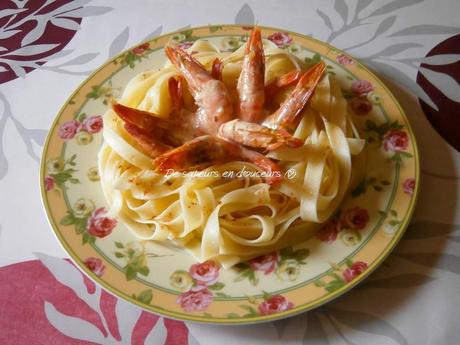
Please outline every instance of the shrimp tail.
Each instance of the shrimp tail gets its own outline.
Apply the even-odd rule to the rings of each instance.
[[[172,147],[156,139],[152,135],[141,128],[131,123],[127,122],[123,125],[125,129],[138,144],[149,157],[154,158],[172,149]]]
[[[301,112],[311,97],[323,75],[326,67],[325,63],[322,61],[317,64],[304,73],[297,83],[295,88],[282,104],[276,112],[265,119],[263,123],[266,126],[272,128],[283,128],[289,132],[292,132],[295,128],[299,120],[298,114]]]
[[[192,56],[178,47],[166,46],[165,48],[165,52],[168,58],[173,64],[179,70],[186,80],[190,89],[195,96],[201,91],[203,84],[212,79],[210,74],[201,63]]]
[[[154,113],[149,112],[129,107],[119,103],[115,102],[112,104],[112,108],[117,114],[124,122],[129,123],[147,132],[152,132],[158,129],[169,129],[170,127],[169,123],[165,120],[160,118]]]
[[[283,178],[281,167],[275,162],[263,154],[256,151],[252,150],[239,146],[239,155],[242,160],[247,161],[252,163],[265,172],[264,178],[267,183],[271,185],[276,185],[282,182]]]
[[[177,79],[173,77],[171,77],[168,81],[168,87],[172,105],[173,111],[179,112],[183,107],[184,106],[183,95],[183,88],[182,90],[183,79],[180,75]]]
[[[273,98],[282,88],[287,87],[296,83],[297,83],[302,75],[302,71],[298,70],[294,70],[276,78],[269,83],[265,87],[265,96],[266,102],[270,102]]]
[[[212,70],[211,74],[214,79],[222,81],[222,75],[223,65],[223,61],[219,58],[217,58],[213,61],[212,66]]]

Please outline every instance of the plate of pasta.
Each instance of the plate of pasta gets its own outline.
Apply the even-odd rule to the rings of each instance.
[[[50,129],[41,161],[41,191],[48,219],[59,241],[79,268],[108,291],[147,310],[177,319],[213,323],[243,324],[279,319],[318,307],[352,288],[370,274],[387,256],[401,237],[412,215],[418,190],[419,160],[415,138],[404,112],[383,82],[357,60],[327,44],[303,35],[273,28],[221,25],[194,28],[157,37],[123,52],[105,64],[80,85],[64,105]]]

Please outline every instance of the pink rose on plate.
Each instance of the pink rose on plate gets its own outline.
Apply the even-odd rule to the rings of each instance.
[[[265,276],[271,273],[276,269],[278,262],[279,258],[277,253],[273,251],[273,253],[266,254],[255,258],[250,260],[249,264],[252,270],[256,271],[260,271],[264,272]]]
[[[108,236],[110,234],[117,224],[117,220],[104,216],[107,212],[105,208],[102,207],[95,210],[92,214],[88,221],[87,228],[88,234],[101,238]]]
[[[333,243],[336,239],[338,234],[341,230],[340,224],[337,219],[334,219],[328,223],[321,228],[316,235],[317,239],[324,242],[329,243]]]
[[[92,116],[85,119],[82,124],[84,130],[85,130],[89,133],[98,133],[103,127],[103,121],[101,115],[96,115],[98,116]]]
[[[404,181],[403,186],[403,191],[408,195],[412,196],[415,188],[415,179],[413,178],[408,178]]]
[[[359,95],[364,95],[372,91],[373,91],[374,87],[373,86],[369,81],[365,80],[357,80],[352,83],[351,90],[354,94]]]
[[[260,315],[269,315],[285,311],[290,309],[294,306],[292,302],[288,301],[284,296],[280,295],[273,295],[258,306],[258,310]]]
[[[350,106],[353,111],[356,115],[365,115],[369,113],[373,108],[373,104],[364,96],[360,96],[356,97],[353,97],[351,101],[350,102]]]
[[[177,302],[185,312],[200,311],[204,310],[213,302],[213,295],[211,291],[205,286],[201,285],[196,285],[198,286],[193,287],[188,291],[178,296]]]
[[[370,218],[367,210],[357,206],[352,208],[348,209],[342,213],[340,221],[341,221],[343,227],[356,230],[362,230],[368,223]]]
[[[194,279],[196,283],[200,285],[204,285],[208,286],[216,283],[218,279],[220,268],[220,266],[213,261],[209,260],[202,263],[198,263],[191,266],[189,270],[190,276]]]
[[[409,139],[407,133],[403,131],[396,129],[392,129],[388,131],[387,131],[383,137],[383,146],[385,150],[386,151],[395,152],[399,152],[405,150],[408,146]]]
[[[178,44],[177,43],[177,47],[182,48],[180,49],[185,50],[189,48],[193,45],[193,42],[187,41],[183,42],[182,42]]]
[[[358,261],[354,263],[353,262],[352,266],[344,270],[342,273],[344,281],[348,283],[358,276],[367,269],[368,265],[364,262]]]
[[[84,260],[84,265],[96,275],[100,277],[104,274],[106,268],[101,259],[93,257],[88,258]]]
[[[48,191],[52,190],[53,189],[55,185],[55,181],[53,177],[49,176],[46,176],[44,180],[45,190]]]
[[[145,43],[141,45],[132,49],[132,53],[135,55],[142,55],[149,47],[149,43]]]
[[[58,133],[59,137],[64,140],[67,141],[73,138],[77,132],[81,130],[81,124],[79,121],[75,120],[69,120],[59,126]]]
[[[350,65],[354,63],[353,59],[343,54],[341,54],[337,56],[336,59],[337,62],[343,65]]]
[[[277,46],[281,48],[292,42],[292,38],[286,33],[280,32],[275,32],[267,37],[268,39],[269,40],[276,44]]]

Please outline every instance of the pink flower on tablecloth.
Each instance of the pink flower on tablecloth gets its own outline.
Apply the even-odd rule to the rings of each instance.
[[[356,206],[357,207],[350,208],[343,212],[342,212],[340,220],[342,227],[357,230],[362,230],[366,226],[370,219],[369,214],[367,210]]]
[[[260,315],[269,315],[285,311],[291,309],[294,305],[293,303],[289,301],[283,296],[278,294],[279,295],[274,295],[269,298],[263,302],[258,306],[258,310]]]
[[[82,125],[84,130],[85,130],[89,133],[93,133],[91,134],[98,133],[103,127],[103,121],[101,116],[99,115],[95,115],[97,116],[92,116],[87,118],[84,120]]]
[[[52,190],[53,189],[55,185],[55,181],[53,177],[49,176],[46,176],[44,180],[45,190],[48,191]]]
[[[354,61],[349,57],[343,54],[341,54],[337,56],[336,59],[337,62],[343,65],[350,65],[354,63]]]
[[[90,257],[84,260],[84,265],[96,275],[100,277],[104,274],[106,268],[101,259],[93,257]]]
[[[193,45],[194,42],[186,41],[184,42],[180,42],[182,43],[177,44],[177,47],[182,48],[180,49],[185,50],[189,48]]]
[[[117,220],[112,218],[106,217],[104,216],[107,212],[105,208],[102,207],[95,210],[92,214],[88,221],[87,230],[89,234],[100,238],[104,238],[110,234],[117,224]]]
[[[200,311],[204,310],[213,302],[213,295],[211,291],[207,287],[203,285],[198,285],[193,287],[188,291],[182,294],[177,298],[177,302],[185,312]]]
[[[150,46],[148,42],[132,49],[131,51],[133,54],[138,56],[143,54],[149,47]]]
[[[354,263],[353,262],[352,266],[346,269],[342,272],[342,274],[344,281],[348,283],[361,274],[362,272],[366,270],[368,266],[365,262],[360,261],[358,261]]]
[[[265,276],[273,272],[276,268],[279,260],[279,255],[275,252],[267,254],[255,258],[250,260],[249,263],[250,266],[253,271],[260,271],[264,272]]]
[[[214,261],[209,260],[202,263],[198,263],[191,266],[189,270],[190,276],[194,279],[197,284],[202,285],[207,285],[207,286],[215,284],[218,280],[220,268]]]
[[[60,138],[66,141],[67,141],[73,138],[77,132],[81,130],[82,126],[80,122],[76,120],[73,119],[66,122],[60,125],[58,130],[58,134]]]
[[[337,238],[338,233],[341,231],[341,225],[337,219],[333,219],[325,225],[317,232],[316,236],[319,240],[327,243],[331,243],[335,241]]]
[[[408,143],[409,139],[407,134],[403,131],[396,129],[392,129],[388,131],[387,131],[383,137],[383,146],[385,150],[386,151],[395,152],[399,152],[404,150],[408,147]]]
[[[359,96],[357,97],[353,97],[351,101],[350,102],[350,106],[353,111],[356,115],[365,115],[369,113],[373,108],[373,104],[368,100],[366,96]]]
[[[287,45],[292,42],[292,38],[286,33],[280,32],[275,32],[267,37],[268,39],[269,40],[276,44],[277,46],[281,48]]]
[[[413,178],[408,178],[404,181],[403,186],[403,191],[408,195],[412,196],[415,188],[415,179]]]
[[[374,87],[373,86],[369,81],[365,80],[357,80],[352,83],[351,90],[354,94],[359,95],[364,95],[372,91],[373,91]]]

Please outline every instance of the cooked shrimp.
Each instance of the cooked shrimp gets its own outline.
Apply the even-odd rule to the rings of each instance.
[[[158,157],[154,160],[154,164],[160,173],[166,173],[171,170],[178,171],[188,171],[204,169],[210,166],[236,160],[241,160],[253,163],[266,173],[266,178],[267,183],[272,184],[279,183],[282,178],[280,167],[273,161],[262,154],[245,148],[240,145],[209,135],[206,135],[196,138]]]
[[[149,133],[162,129],[171,129],[171,123],[159,117],[155,114],[126,106],[120,103],[114,102],[111,107],[124,122],[129,123]]]
[[[323,61],[314,66],[306,72],[300,79],[292,92],[281,105],[279,109],[276,112],[265,119],[262,124],[265,126],[276,129],[284,129],[290,132],[294,130],[299,120],[298,115],[304,107],[312,95],[324,72],[326,66]]]
[[[157,114],[125,106],[116,102],[111,105],[113,109],[123,121],[130,123],[142,129],[152,135],[159,137],[167,137],[169,142],[176,146],[180,146],[187,141],[204,134],[198,127],[197,121],[194,113],[184,108],[183,94],[182,90],[183,80],[180,76],[177,78],[171,77],[168,82],[169,91],[172,105],[172,111],[166,119],[158,117]]]
[[[276,78],[269,83],[265,87],[265,98],[267,102],[273,99],[277,92],[278,92],[283,88],[297,83],[302,75],[302,70],[294,70]]]
[[[166,46],[165,51],[168,58],[180,72],[186,80],[189,88],[199,108],[196,115],[199,128],[204,132],[210,134],[215,134],[222,123],[229,121],[233,118],[233,106],[227,89],[225,85],[222,81],[214,79],[210,73],[206,70],[202,64],[190,55],[178,47]]]
[[[212,77],[217,80],[222,80],[223,61],[219,58],[216,58],[213,62],[211,72]]]
[[[220,126],[218,136],[225,138],[249,147],[258,148],[264,148],[268,150],[273,150],[283,145],[290,147],[300,147],[304,142],[300,139],[293,137],[284,130],[273,129],[254,123],[247,122],[240,120],[231,120],[233,121],[227,122]]]
[[[246,44],[245,55],[243,61],[242,70],[239,78],[237,87],[239,95],[240,113],[238,117],[244,121],[257,123],[263,118],[264,112],[263,108],[265,101],[264,84],[265,64],[265,60],[260,28],[254,27]]]
[[[159,139],[147,132],[141,128],[131,123],[127,122],[124,125],[124,127],[129,134],[130,134],[143,150],[145,154],[152,158],[155,158],[166,152],[171,150],[173,147],[163,142]]]

